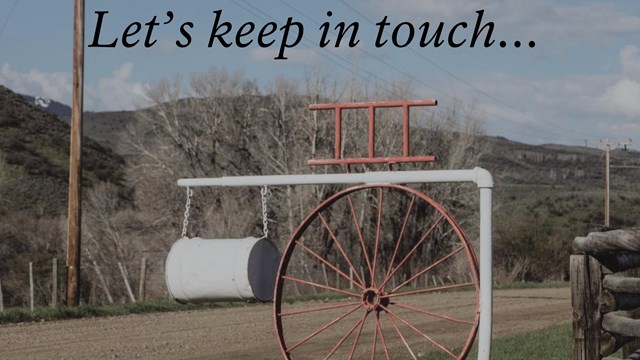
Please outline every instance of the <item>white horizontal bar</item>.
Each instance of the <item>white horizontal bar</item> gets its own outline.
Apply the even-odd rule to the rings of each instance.
[[[217,178],[205,178],[183,179],[178,180],[178,186],[187,187],[218,186],[235,187],[273,185],[308,185],[331,184],[361,184],[396,183],[400,184],[417,183],[460,182],[475,182],[479,188],[493,188],[492,176],[487,170],[477,167],[469,170],[442,170],[420,171],[394,171],[339,174],[310,174],[288,175],[246,176],[223,177]]]

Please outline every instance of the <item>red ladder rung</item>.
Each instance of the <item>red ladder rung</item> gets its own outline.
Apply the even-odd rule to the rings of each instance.
[[[335,165],[358,164],[391,163],[414,162],[423,162],[434,161],[436,157],[430,156],[411,156],[409,140],[410,134],[410,115],[409,108],[415,106],[437,106],[437,100],[411,100],[407,101],[364,102],[358,103],[337,103],[319,104],[309,105],[310,110],[335,110],[335,140],[334,159],[316,160],[310,160],[308,165]],[[403,107],[403,157],[375,157],[375,108],[389,108],[392,107]],[[360,158],[342,159],[341,153],[342,141],[341,133],[342,127],[342,110],[349,109],[368,109],[368,158]]]

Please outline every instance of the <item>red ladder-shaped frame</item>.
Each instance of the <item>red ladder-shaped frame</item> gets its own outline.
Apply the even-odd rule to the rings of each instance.
[[[314,104],[309,106],[309,110],[334,110],[335,114],[335,153],[333,159],[313,159],[308,161],[307,164],[312,166],[323,165],[344,165],[367,164],[387,164],[417,162],[431,162],[436,160],[436,157],[431,155],[411,156],[409,143],[410,131],[410,107],[421,106],[437,106],[437,100],[413,100],[411,101],[394,101],[378,102],[344,103]],[[375,157],[375,110],[378,108],[392,108],[400,106],[403,110],[403,152],[402,156]],[[342,158],[342,112],[349,109],[368,109],[368,157],[362,158]]]

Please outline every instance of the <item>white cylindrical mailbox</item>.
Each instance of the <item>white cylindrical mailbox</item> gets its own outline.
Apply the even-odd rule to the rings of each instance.
[[[183,238],[174,243],[168,255],[165,267],[165,276],[168,289],[172,297],[180,302],[198,302],[218,300],[257,299],[261,301],[268,301],[272,300],[277,273],[280,259],[280,255],[275,245],[270,240],[251,237],[241,239],[217,239]]]

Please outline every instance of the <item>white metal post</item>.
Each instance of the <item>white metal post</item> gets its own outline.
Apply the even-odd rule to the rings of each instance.
[[[485,188],[480,188],[480,317],[478,347],[478,360],[490,360],[492,333],[492,285],[493,281],[492,274],[492,188],[489,187]]]

